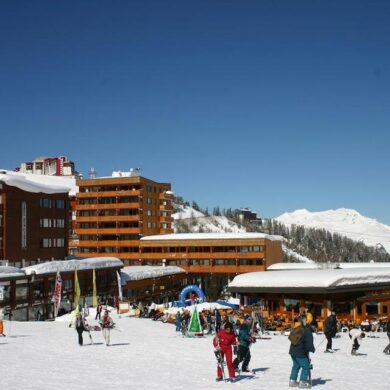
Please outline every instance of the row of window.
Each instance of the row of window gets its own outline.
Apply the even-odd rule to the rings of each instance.
[[[130,185],[123,185],[121,186],[98,186],[82,187],[81,186],[79,191],[84,193],[87,192],[100,192],[117,191],[121,191],[140,190],[141,188],[140,186]]]
[[[128,241],[129,240],[139,240],[140,236],[137,234],[121,234],[119,235],[80,235],[79,238],[80,241],[101,241],[120,240],[118,241],[124,240]]]
[[[45,208],[55,208],[64,209],[65,207],[65,200],[61,199],[53,199],[45,198],[41,198],[40,197],[39,202],[40,207]]]
[[[114,204],[121,203],[119,204],[128,203],[138,203],[140,199],[138,196],[132,196],[130,197],[109,197],[95,198],[97,197],[89,198],[85,198],[79,199],[79,204],[81,205],[96,204]]]
[[[63,219],[45,218],[41,218],[40,221],[40,227],[43,228],[64,228],[65,226],[65,220]]]
[[[41,248],[64,248],[65,246],[65,239],[63,238],[42,238],[40,244]]]
[[[139,223],[137,222],[102,222],[96,223],[90,222],[92,223],[87,223],[81,222],[83,223],[79,223],[79,228],[84,229],[102,229],[123,228],[139,228]]]
[[[107,216],[132,216],[139,215],[141,210],[140,210],[136,208],[132,209],[123,209],[115,210],[117,209],[99,210],[84,210],[78,211],[78,216],[81,217],[86,217]]]
[[[171,229],[171,224],[169,223],[163,223],[159,224],[154,222],[147,222],[146,227],[150,229],[153,228],[153,229],[158,227],[158,226],[162,229]]]
[[[217,253],[241,253],[260,252],[264,252],[264,246],[249,246],[251,247],[246,246],[238,247],[237,252],[235,247],[228,247],[224,246],[208,247],[188,247],[188,253],[211,253],[209,252]],[[146,247],[142,249],[146,253],[179,253],[186,252],[186,247],[185,246],[181,247]]]

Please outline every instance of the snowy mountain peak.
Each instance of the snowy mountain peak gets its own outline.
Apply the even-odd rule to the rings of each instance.
[[[344,208],[340,208],[335,210],[330,210],[318,212],[311,212],[305,209],[300,209],[290,213],[285,213],[276,218],[276,220],[288,226],[295,225],[301,225],[308,227],[323,229],[345,236],[357,241],[361,241],[370,246],[383,246],[390,254],[390,226],[381,223],[374,219],[362,215],[357,211],[353,209]]]

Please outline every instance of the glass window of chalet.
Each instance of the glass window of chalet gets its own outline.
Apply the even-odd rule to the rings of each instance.
[[[65,208],[65,201],[62,199],[57,199],[55,203],[56,204],[56,208],[60,208],[61,209]]]

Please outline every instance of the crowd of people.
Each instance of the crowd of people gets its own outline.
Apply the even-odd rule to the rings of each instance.
[[[249,367],[251,356],[250,347],[262,333],[267,331],[265,327],[266,322],[262,320],[258,314],[254,313],[249,314],[233,310],[203,310],[199,312],[199,322],[204,334],[213,334],[213,344],[217,361],[217,381],[235,381],[237,372],[250,372]],[[292,362],[289,383],[289,387],[311,388],[311,354],[315,353],[313,334],[319,331],[311,311],[307,310],[297,316],[289,332],[290,347],[289,352]],[[326,340],[325,353],[334,353],[333,340],[341,332],[348,333],[351,343],[351,355],[359,355],[358,351],[363,340],[368,332],[386,331],[389,339],[389,343],[382,352],[390,355],[390,327],[387,323],[374,318],[370,321],[363,321],[358,325],[351,322],[339,321],[333,310],[323,323],[324,338],[317,348]],[[140,304],[132,306],[137,316],[175,324],[175,331],[187,335],[191,318],[191,311],[187,308],[177,308],[177,310],[169,310],[154,303],[147,305]],[[97,308],[95,319],[98,320],[107,346],[110,344],[110,331],[115,325],[108,311],[99,304]],[[92,342],[90,328],[82,312],[76,317],[75,324],[79,344],[83,345],[83,332],[87,331]],[[225,367],[228,369],[225,378]]]

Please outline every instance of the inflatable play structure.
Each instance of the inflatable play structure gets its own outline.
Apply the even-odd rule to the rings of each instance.
[[[179,307],[183,307],[194,304],[195,303],[201,303],[205,301],[205,295],[204,293],[198,286],[194,285],[187,285],[181,292],[179,296],[179,301],[175,302],[174,306]],[[191,298],[187,299],[187,297],[188,296]]]

